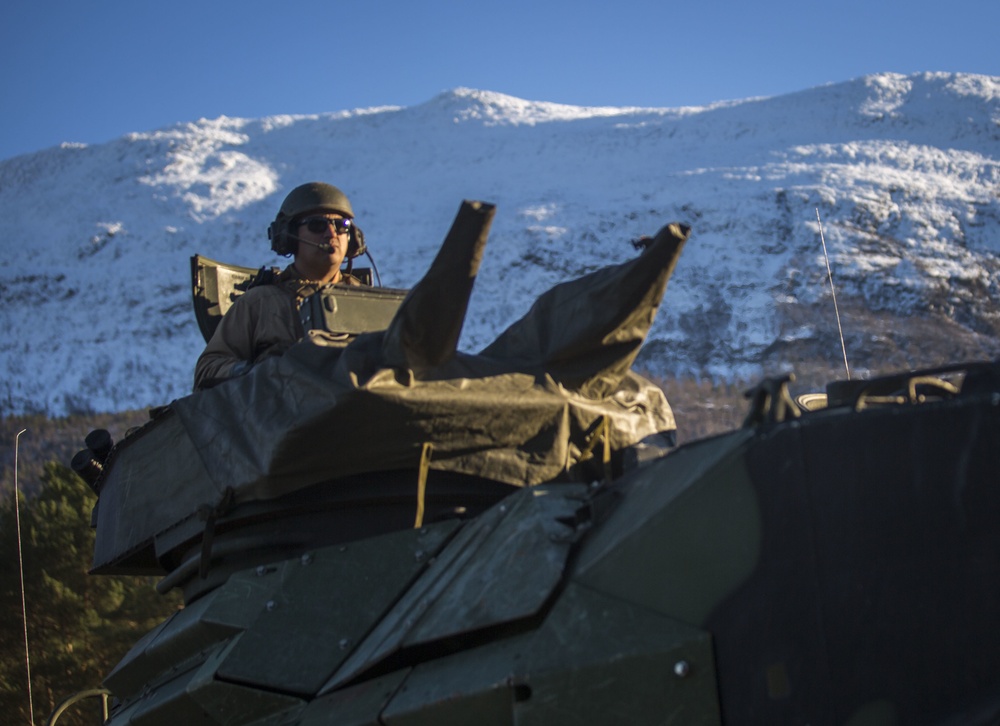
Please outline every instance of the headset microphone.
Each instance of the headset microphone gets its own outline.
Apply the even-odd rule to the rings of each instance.
[[[317,243],[292,234],[286,231],[285,236],[298,242],[312,246],[328,254],[334,252],[334,247],[328,243]]]

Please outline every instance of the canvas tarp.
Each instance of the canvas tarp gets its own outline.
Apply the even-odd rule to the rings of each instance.
[[[324,345],[324,336],[309,336],[279,357],[265,360],[242,376],[173,402],[160,417],[115,447],[100,479],[94,568],[122,573],[155,571],[151,545],[160,536],[184,540],[192,521],[211,521],[243,503],[262,503],[315,485],[336,486],[338,478],[407,470],[465,474],[519,487],[559,481],[590,481],[602,475],[604,456],[652,441],[660,451],[676,424],[661,389],[629,370],[648,331],[689,229],[676,224],[665,226],[637,258],[557,286],[540,296],[528,313],[478,354],[459,353],[456,347],[494,211],[491,205],[466,201],[426,276],[407,294],[386,330],[361,334],[348,344]]]
[[[232,486],[238,500],[271,498],[317,482],[362,472],[416,467],[426,443],[431,445],[430,468],[475,475],[518,486],[571,478],[595,436],[605,435],[615,451],[676,428],[671,410],[660,389],[629,370],[648,331],[688,231],[678,224],[666,226],[638,258],[560,285],[542,295],[527,314],[476,356],[455,351],[494,209],[490,204],[465,202],[430,271],[410,292],[386,331],[362,335],[344,349],[325,347],[307,338],[279,359],[265,361],[245,376],[174,402],[175,409],[216,490]]]

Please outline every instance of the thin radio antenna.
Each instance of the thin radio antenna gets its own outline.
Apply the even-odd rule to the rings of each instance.
[[[851,381],[851,375],[848,363],[846,348],[837,301],[835,289],[833,282],[829,256],[828,253],[821,219],[818,207],[815,209],[824,256],[828,274],[828,278],[833,300],[838,327],[838,331],[842,349],[847,379]]]
[[[19,512],[18,465],[18,458],[19,438],[27,429],[22,429],[15,437],[14,484],[15,512],[17,544],[20,578],[20,585],[22,604],[22,615],[24,627],[24,638],[25,660],[27,675],[27,689],[30,723],[34,724],[33,702],[31,688],[30,659],[28,647],[28,631],[25,594],[20,522]]]

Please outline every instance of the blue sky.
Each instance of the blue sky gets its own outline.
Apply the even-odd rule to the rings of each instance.
[[[101,143],[133,131],[145,131],[203,117],[317,113],[373,106],[419,104],[446,90],[462,86],[505,93],[525,99],[583,105],[674,107],[786,93],[878,72],[948,71],[1000,75],[996,35],[1000,20],[998,0],[878,0],[741,2],[652,0],[495,0],[489,3],[448,0],[176,0],[6,0],[0,26],[1,159],[67,142]]]

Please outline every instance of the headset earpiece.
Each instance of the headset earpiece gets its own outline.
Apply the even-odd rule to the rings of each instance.
[[[347,257],[351,259],[358,257],[365,253],[367,249],[363,232],[356,224],[352,224],[350,228],[350,237],[348,246]]]
[[[294,240],[290,240],[288,234],[288,219],[280,213],[277,218],[268,226],[268,237],[271,243],[272,250],[278,254],[286,257],[295,254],[297,248],[297,244]]]

